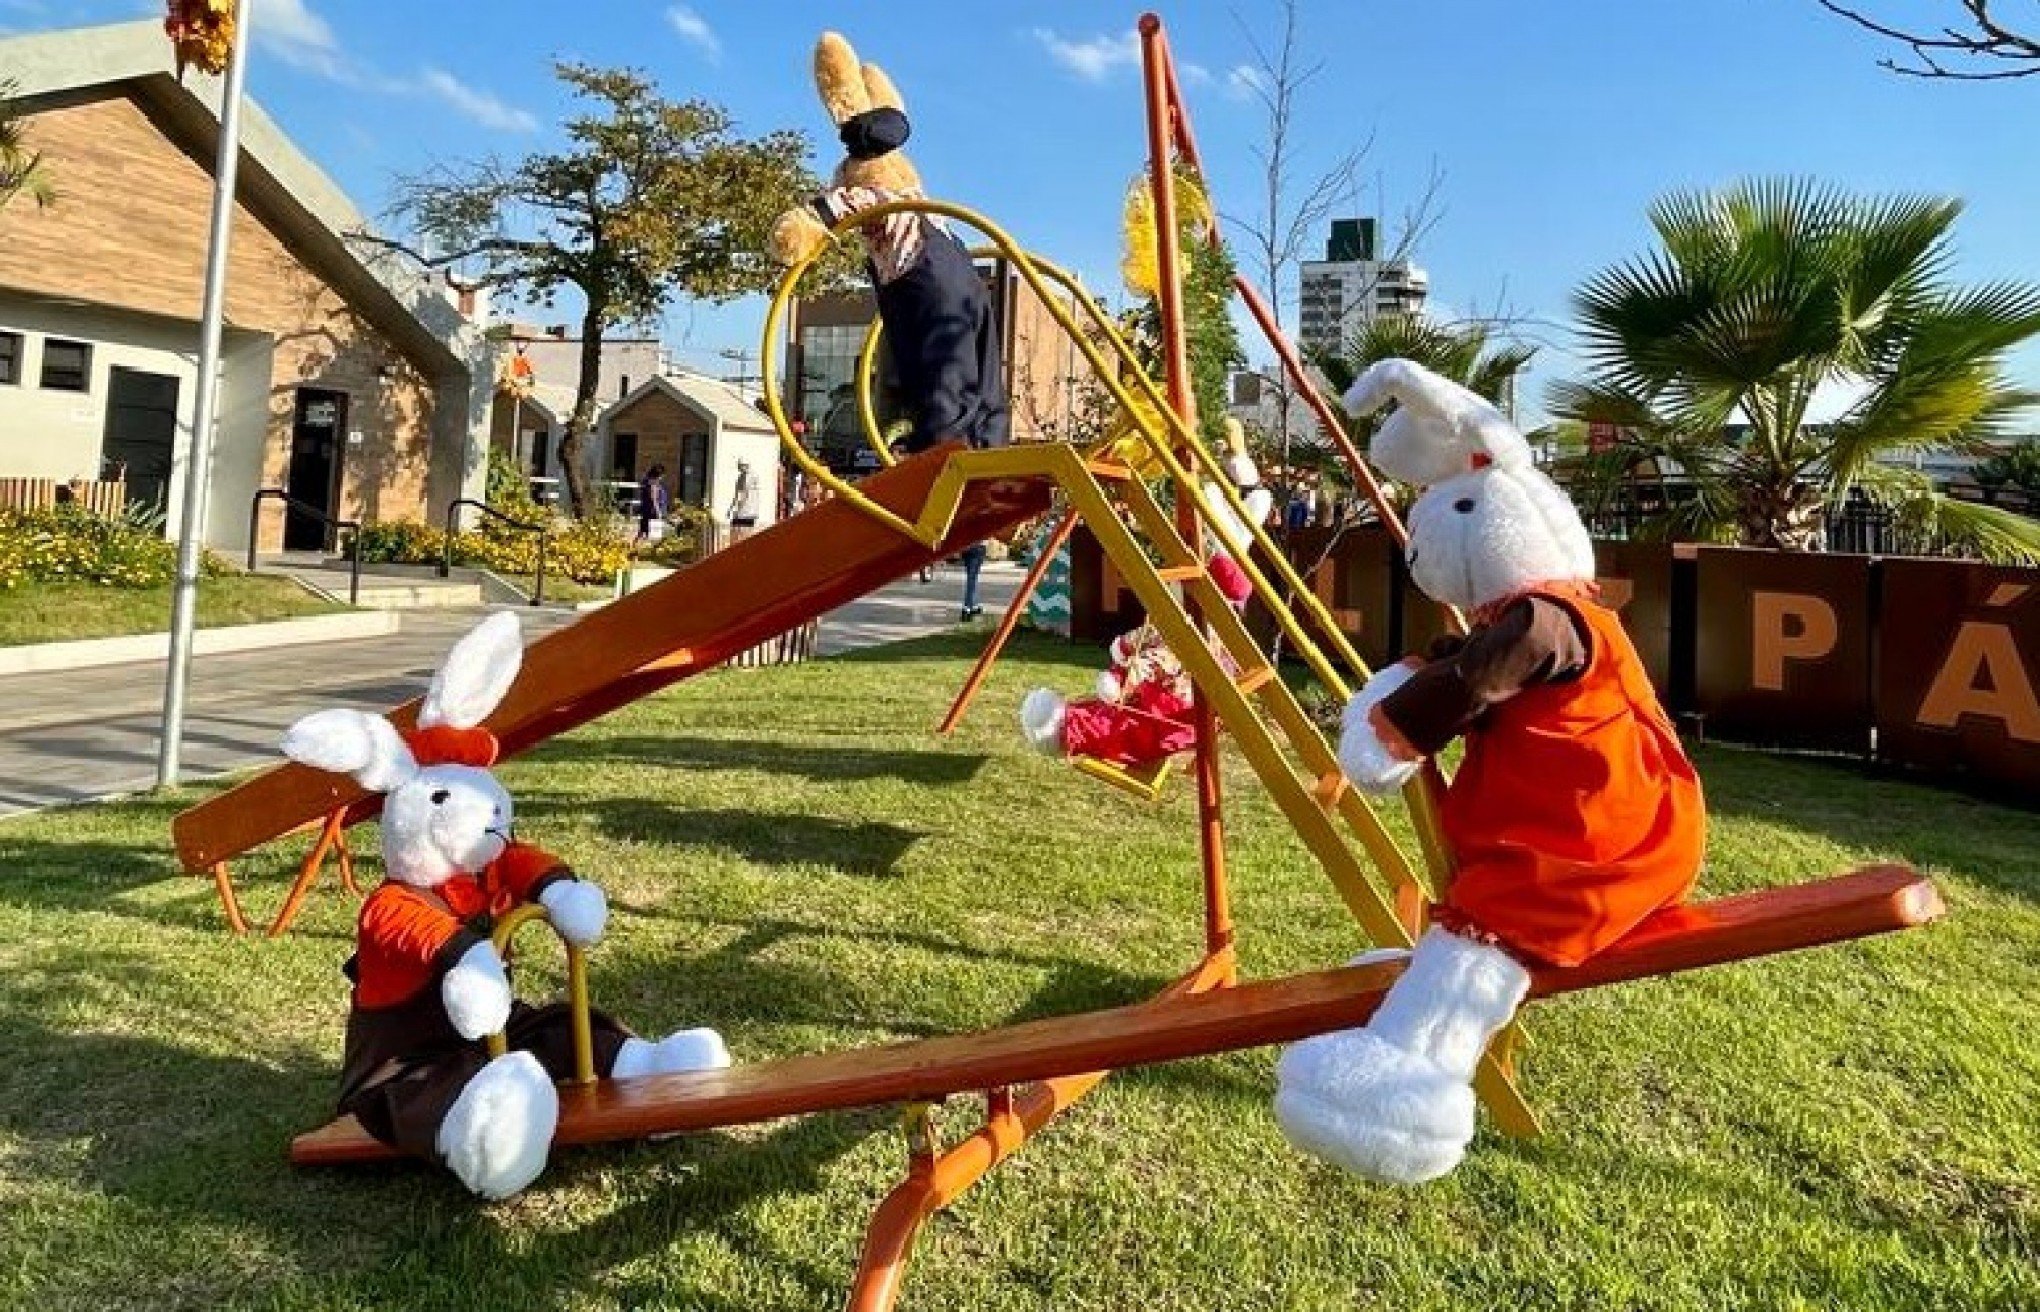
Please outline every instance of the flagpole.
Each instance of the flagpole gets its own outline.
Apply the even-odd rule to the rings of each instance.
[[[157,775],[158,787],[174,787],[179,781],[193,630],[213,453],[228,254],[234,212],[245,69],[253,0],[238,0],[232,49],[225,73],[207,263],[204,286],[194,415],[187,455]]]

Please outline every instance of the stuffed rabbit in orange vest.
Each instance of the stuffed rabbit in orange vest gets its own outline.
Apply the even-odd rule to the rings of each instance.
[[[506,611],[486,619],[456,644],[433,679],[413,731],[402,733],[381,716],[332,709],[304,717],[287,732],[282,749],[301,764],[345,774],[386,797],[379,830],[387,880],[369,895],[358,916],[356,955],[346,964],[353,986],[339,1107],[385,1143],[444,1164],[473,1192],[494,1200],[518,1193],[543,1170],[558,1115],[554,1081],[571,1075],[571,1024],[564,1004],[535,1008],[513,1000],[505,965],[489,937],[491,919],[524,902],[541,903],[561,937],[583,947],[599,940],[607,924],[607,901],[598,886],[578,879],[562,860],[513,838],[514,804],[488,769],[497,756],[498,742],[481,724],[512,686],[522,661],[517,616]],[[597,1073],[616,1078],[728,1066],[729,1054],[713,1029],[685,1030],[650,1043],[597,1012],[593,1026]],[[492,1061],[481,1039],[504,1032],[510,1051]]]
[[[1356,415],[1398,402],[1374,442],[1373,459],[1392,478],[1425,489],[1410,511],[1407,562],[1418,588],[1473,620],[1469,636],[1376,674],[1346,707],[1339,759],[1350,780],[1369,791],[1394,791],[1453,738],[1465,738],[1464,760],[1441,802],[1441,822],[1458,871],[1404,972],[1366,1028],[1317,1037],[1289,1048],[1278,1065],[1277,1119],[1302,1149],[1372,1178],[1411,1184],[1440,1176],[1457,1164],[1474,1132],[1473,1070],[1489,1041],[1511,1018],[1528,991],[1527,964],[1576,965],[1616,941],[1652,912],[1684,898],[1701,868],[1705,825],[1700,785],[1617,617],[1595,600],[1592,543],[1567,496],[1533,465],[1528,444],[1502,414],[1479,396],[1406,360],[1374,364],[1344,398]]]

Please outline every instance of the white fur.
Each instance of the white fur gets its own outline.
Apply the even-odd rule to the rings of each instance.
[[[280,747],[289,758],[314,768],[352,775],[364,787],[381,793],[399,787],[417,772],[415,760],[395,728],[383,717],[352,710],[338,709],[316,712],[300,719],[286,731]]]
[[[1065,716],[1065,703],[1062,697],[1049,689],[1037,688],[1027,695],[1020,706],[1020,721],[1023,735],[1033,747],[1046,754],[1060,755],[1062,750],[1062,733]]]
[[[1372,709],[1409,681],[1415,671],[1409,664],[1399,663],[1377,671],[1349,701],[1343,713],[1338,755],[1342,770],[1356,786],[1374,793],[1391,793],[1402,787],[1419,769],[1422,762],[1402,760],[1390,752],[1368,718]]]
[[[1109,702],[1117,702],[1123,690],[1123,683],[1120,675],[1115,670],[1109,669],[1099,673],[1094,682],[1094,692],[1099,699]]]
[[[502,1031],[511,1012],[512,992],[504,965],[493,944],[484,942],[472,946],[441,979],[441,1000],[451,1024],[463,1038],[473,1040]]]
[[[1278,1064],[1277,1118],[1292,1142],[1305,1151],[1372,1178],[1409,1185],[1438,1177],[1456,1166],[1474,1132],[1472,1073],[1491,1039],[1511,1019],[1528,991],[1529,973],[1502,950],[1433,928],[1420,940],[1407,966],[1365,1029],[1322,1035],[1291,1047]]]
[[[1447,479],[1428,489],[1412,506],[1408,518],[1410,542],[1405,555],[1416,585],[1434,600],[1471,610],[1520,592],[1534,583],[1593,580],[1595,568],[1591,539],[1571,502],[1544,473],[1533,468],[1495,466]]]
[[[1215,484],[1205,483],[1202,494],[1215,511],[1212,526],[1220,542],[1220,549],[1237,558],[1251,549],[1254,540],[1248,523],[1243,521],[1226,500],[1222,491]],[[1273,506],[1273,494],[1263,487],[1242,490],[1241,495],[1252,524],[1264,524]]]
[[[577,879],[562,879],[547,886],[540,894],[539,901],[545,908],[553,928],[568,943],[581,947],[591,946],[600,940],[606,928],[607,906],[604,892],[595,884]]]
[[[459,872],[478,872],[502,855],[509,841],[514,821],[514,803],[502,785],[485,769],[460,765],[438,765],[423,768],[387,797],[381,821],[381,842],[387,874],[394,879],[420,887],[433,887]]]
[[[1257,467],[1251,457],[1243,450],[1228,451],[1222,463],[1227,475],[1237,487],[1243,491],[1259,486],[1260,477]]]
[[[557,1122],[559,1097],[550,1076],[531,1052],[511,1052],[490,1062],[470,1080],[440,1125],[434,1144],[451,1171],[473,1192],[486,1199],[501,1200],[522,1191],[543,1171]]]
[[[722,1037],[712,1028],[697,1028],[673,1032],[655,1043],[634,1037],[626,1040],[619,1050],[610,1072],[610,1078],[623,1079],[652,1075],[725,1069],[731,1065],[731,1057]]]
[[[1508,467],[1530,467],[1532,453],[1519,432],[1494,405],[1470,390],[1410,361],[1395,359],[1376,362],[1359,377],[1342,399],[1349,414],[1365,416],[1393,399],[1399,407],[1376,432],[1369,455],[1375,464],[1392,479],[1418,486],[1432,485],[1473,468],[1476,454]]]
[[[464,728],[479,726],[500,702],[514,682],[521,665],[522,649],[519,619],[514,611],[500,611],[483,620],[453,647],[434,676],[419,713],[418,724],[422,729],[442,725]]]

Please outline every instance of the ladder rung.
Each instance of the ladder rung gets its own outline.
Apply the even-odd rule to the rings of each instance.
[[[1084,467],[1093,477],[1103,481],[1122,482],[1131,479],[1131,469],[1126,465],[1104,460],[1087,460]]]
[[[1267,684],[1276,676],[1272,666],[1264,664],[1244,673],[1234,682],[1240,694],[1250,696]]]
[[[1342,799],[1344,793],[1351,784],[1343,773],[1334,771],[1323,775],[1318,778],[1312,791],[1320,806],[1329,811],[1334,810]]]
[[[1206,573],[1203,565],[1193,563],[1184,565],[1164,566],[1157,569],[1157,575],[1164,583],[1189,582],[1204,578]]]

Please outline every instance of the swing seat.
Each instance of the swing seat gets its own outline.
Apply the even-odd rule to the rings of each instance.
[[[1398,961],[1321,971],[977,1032],[743,1065],[710,1072],[600,1081],[586,1088],[563,1088],[556,1144],[628,1140],[865,1106],[942,1100],[948,1096],[1299,1040],[1366,1022],[1404,966]],[[1749,893],[1660,911],[1615,945],[1579,967],[1534,969],[1530,994],[1541,997],[1834,943],[1923,925],[1944,914],[1935,886],[1909,867],[1877,866],[1817,882]],[[289,1156],[299,1166],[389,1160],[399,1154],[369,1136],[351,1116],[297,1138]]]
[[[1143,801],[1152,802],[1158,798],[1172,769],[1173,758],[1165,758],[1134,767],[1088,757],[1074,757],[1071,763],[1079,772],[1126,792]]]

